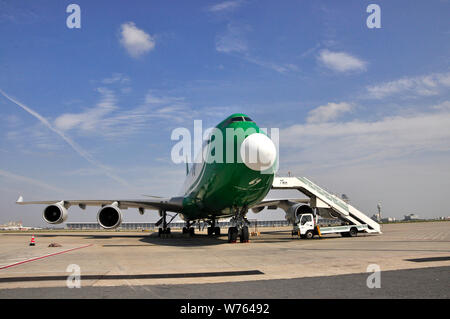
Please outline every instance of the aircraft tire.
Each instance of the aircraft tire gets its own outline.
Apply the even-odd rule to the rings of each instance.
[[[229,227],[228,232],[228,243],[231,243],[236,242],[238,235],[238,231],[236,227]]]
[[[208,236],[212,236],[214,232],[214,228],[213,227],[209,227],[208,226],[207,231]]]
[[[247,226],[243,226],[245,227],[242,227],[240,237],[240,241],[241,243],[245,243],[249,241],[249,231]]]
[[[195,234],[195,229],[192,227],[190,227],[189,230],[189,234],[192,238]]]
[[[220,236],[221,232],[220,227],[214,227],[214,232],[213,232],[215,236]]]

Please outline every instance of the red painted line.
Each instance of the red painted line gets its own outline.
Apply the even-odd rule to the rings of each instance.
[[[38,260],[49,257],[65,253],[76,250],[88,247],[93,245],[94,244],[90,244],[83,246],[74,248],[67,250],[51,254],[26,260],[8,265],[6,266],[0,267],[0,270],[8,268],[22,264]]]

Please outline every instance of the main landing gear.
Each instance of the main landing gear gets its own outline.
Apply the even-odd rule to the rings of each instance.
[[[238,236],[239,238],[241,243],[245,243],[249,242],[249,231],[248,226],[244,226],[240,229],[237,228],[239,227],[230,227],[228,230],[228,242],[231,243],[236,243],[237,241]]]
[[[245,243],[249,242],[249,231],[248,227],[249,223],[245,216],[248,210],[245,206],[242,210],[236,209],[234,218],[233,216],[230,221],[233,226],[228,228],[228,243],[236,243],[238,236],[241,243]]]
[[[159,225],[163,226],[159,228],[158,231],[158,236],[161,237],[169,237],[171,234],[171,230],[169,226],[168,228],[169,225],[172,221],[178,214],[174,215],[168,223],[167,220],[167,216],[166,211],[159,211],[159,215],[161,216],[160,220],[154,225],[159,226]]]

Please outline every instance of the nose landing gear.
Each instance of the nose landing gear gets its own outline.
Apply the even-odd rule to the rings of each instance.
[[[191,237],[193,237],[195,234],[195,228],[191,226],[196,222],[193,222],[187,221],[185,227],[183,227],[182,232],[183,234],[187,234]]]
[[[213,219],[209,222],[210,226],[207,228],[207,232],[208,236],[220,236],[220,227],[216,226],[216,221],[217,220]]]
[[[228,228],[228,243],[236,243],[238,236],[241,243],[249,242],[249,231],[248,227],[249,223],[245,216],[248,211],[248,207],[243,207],[240,211],[237,207],[235,210],[235,216],[231,218],[230,222],[233,226]]]

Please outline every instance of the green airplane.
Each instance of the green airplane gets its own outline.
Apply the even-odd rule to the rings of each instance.
[[[142,215],[146,209],[158,211],[161,218],[156,224],[159,228],[159,235],[170,234],[170,223],[178,214],[186,223],[182,233],[194,235],[194,225],[203,221],[209,224],[208,235],[220,236],[220,228],[216,226],[216,221],[220,218],[230,218],[231,226],[228,230],[228,242],[236,242],[239,236],[240,242],[247,242],[249,238],[248,221],[245,217],[249,209],[257,213],[266,207],[291,207],[298,208],[303,199],[294,200],[280,199],[264,199],[271,188],[277,164],[277,148],[271,139],[246,114],[237,113],[231,115],[217,125],[202,146],[202,150],[194,162],[186,171],[186,178],[181,195],[169,198],[152,197],[148,199],[128,200],[119,199],[105,200],[74,200],[24,201],[21,195],[16,204],[44,204],[48,205],[43,212],[43,218],[47,223],[56,224],[64,222],[68,215],[67,211],[70,206],[77,205],[83,210],[88,206],[101,206],[97,216],[98,223],[105,229],[113,229],[119,227],[122,221],[122,209],[137,208]],[[167,211],[176,213],[168,222]]]

